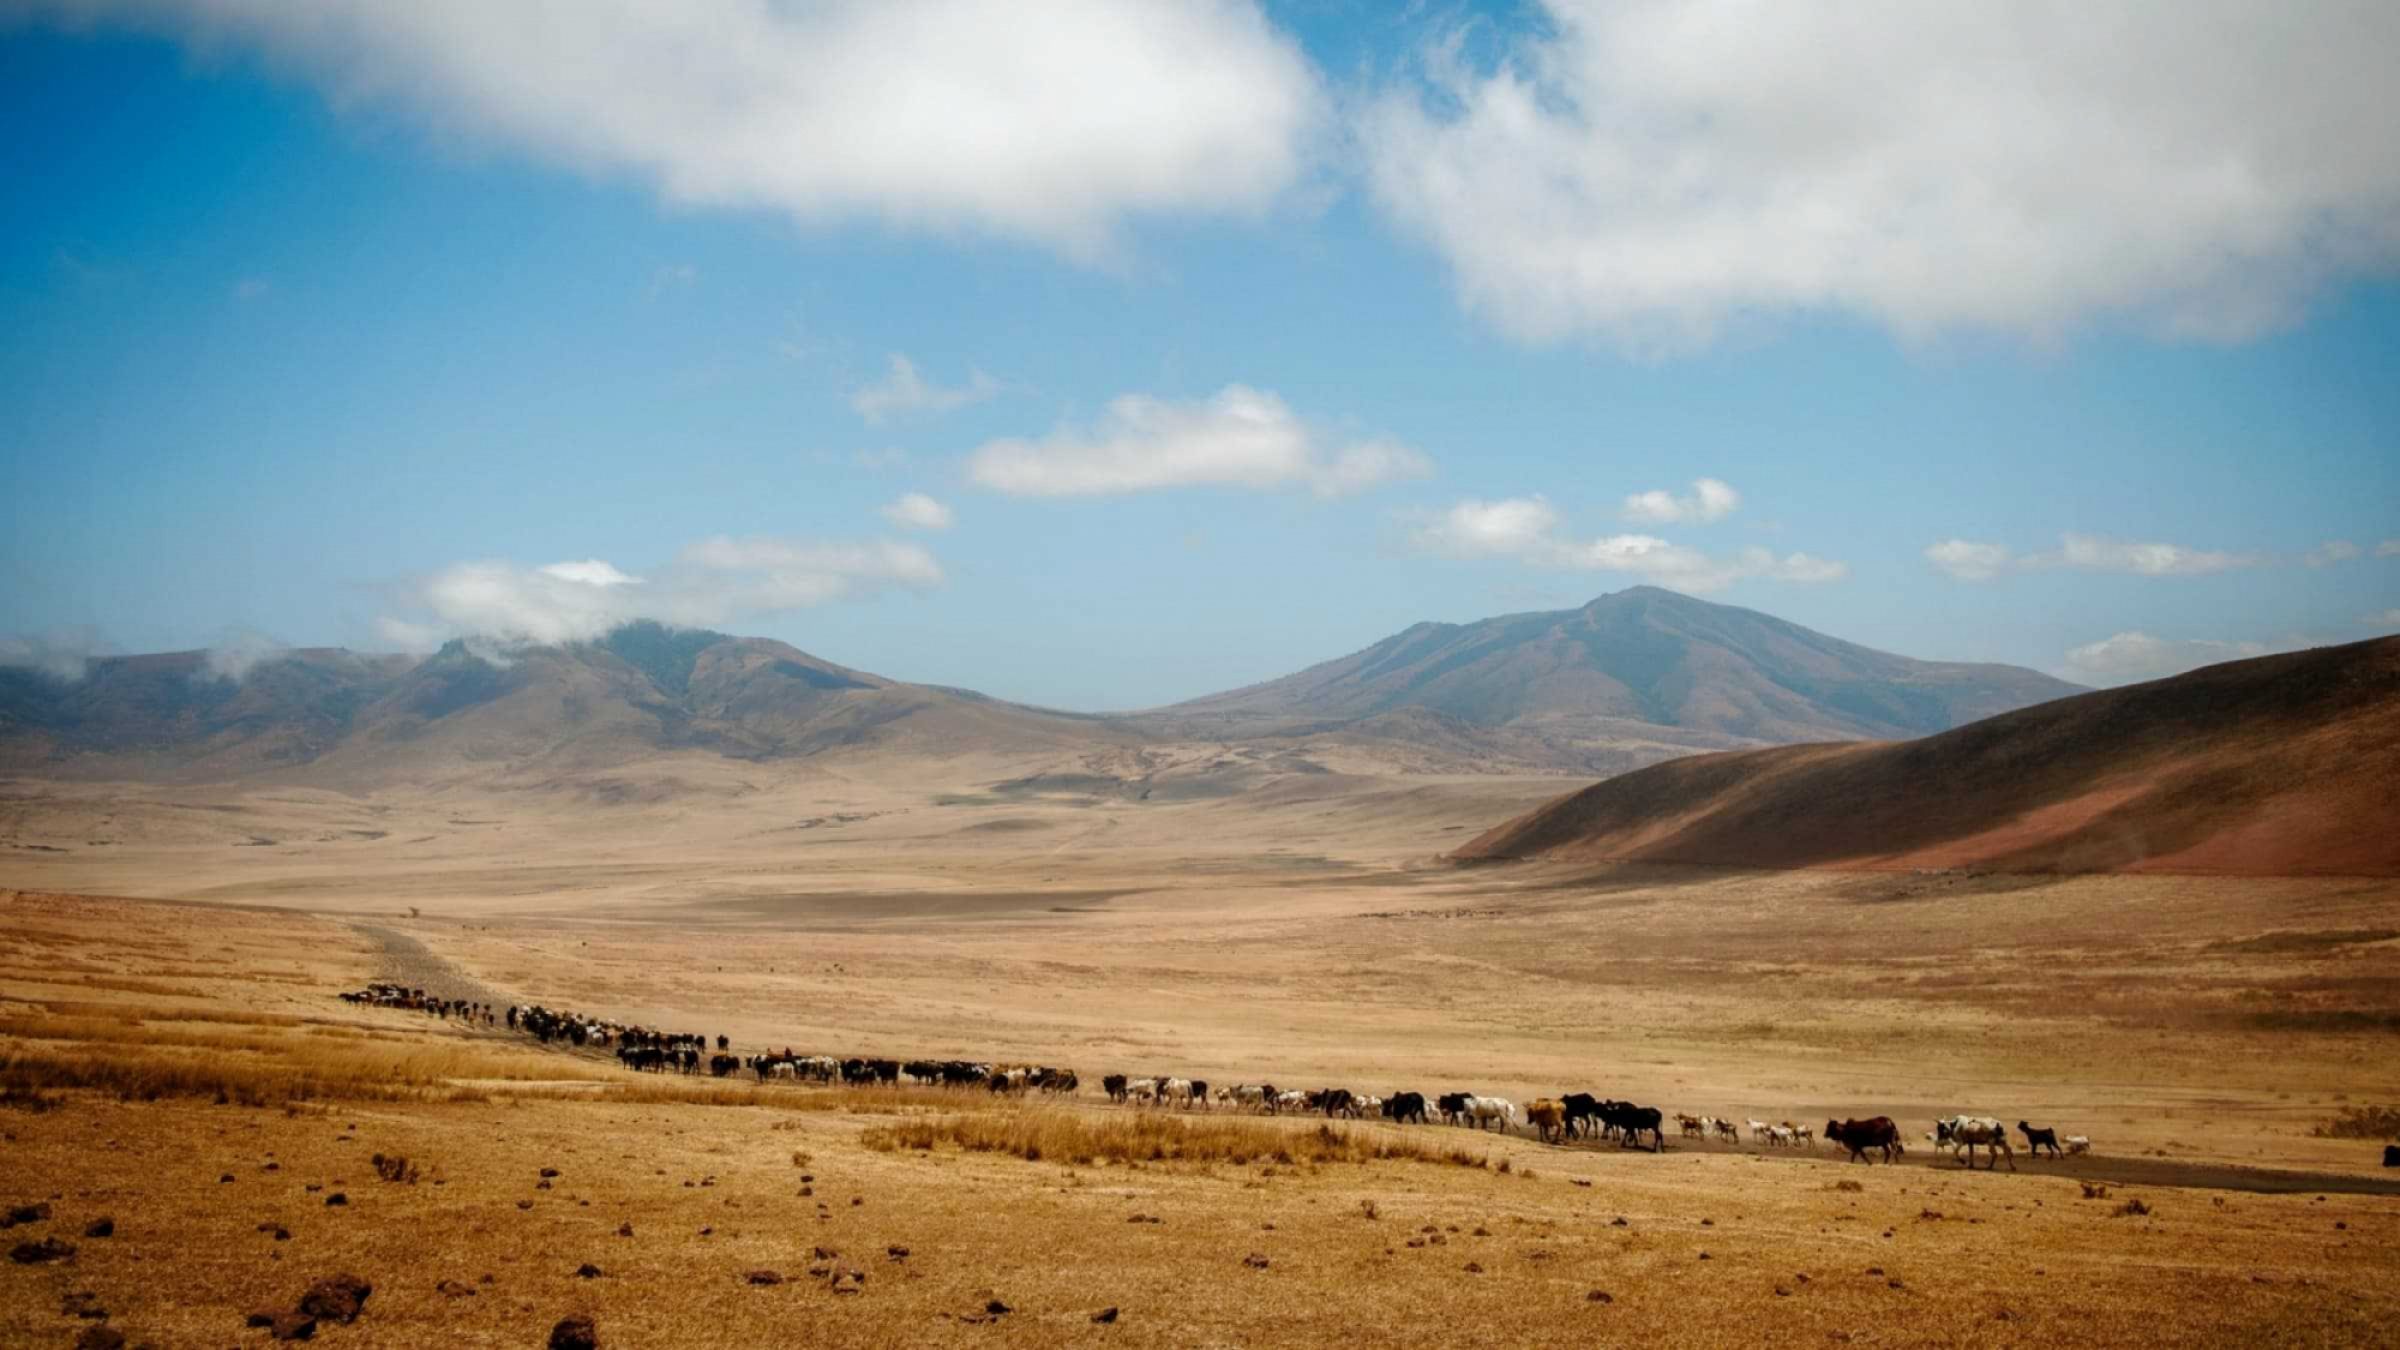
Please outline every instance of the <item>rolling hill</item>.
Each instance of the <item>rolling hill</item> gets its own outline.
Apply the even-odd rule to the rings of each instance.
[[[2151,871],[2264,875],[2400,875],[2400,829],[2394,826],[2395,785],[2400,783],[2400,637],[2217,665],[2165,680],[2062,699],[1908,742],[1815,744],[1681,758],[1591,786],[1487,832],[1451,855],[1456,860],[1650,861],[1742,867],[1973,868],[2001,871]]]

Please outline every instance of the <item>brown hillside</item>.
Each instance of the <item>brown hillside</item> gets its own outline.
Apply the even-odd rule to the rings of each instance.
[[[1452,855],[1456,860],[1635,860],[1760,867],[1972,867],[2019,871],[2152,871],[2264,875],[2400,875],[2400,638],[2385,639],[2214,666],[2165,680],[2057,700],[1914,741],[1805,745],[1687,757],[1594,785],[1485,833]]]

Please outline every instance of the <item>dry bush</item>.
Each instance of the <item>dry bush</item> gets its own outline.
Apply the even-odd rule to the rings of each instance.
[[[2112,1213],[2112,1217],[2144,1216],[2149,1215],[2154,1211],[2140,1197],[2133,1197],[2123,1201]]]
[[[1233,1119],[1195,1120],[1142,1111],[1093,1115],[1052,1108],[1031,1107],[906,1120],[865,1130],[861,1140],[879,1151],[928,1150],[947,1143],[966,1151],[1004,1153],[1032,1161],[1051,1160],[1069,1163],[1221,1162],[1241,1166],[1255,1161],[1281,1165],[1403,1160],[1483,1167],[1483,1159],[1457,1148],[1435,1149],[1416,1142],[1322,1123],[1308,1128],[1285,1128],[1262,1121]]]
[[[2342,1107],[2337,1115],[2313,1127],[2311,1132],[2315,1137],[2347,1139],[2400,1139],[2400,1106]]]
[[[387,1183],[414,1184],[419,1180],[419,1170],[403,1155],[388,1155],[377,1153],[371,1158],[371,1163],[378,1176]]]

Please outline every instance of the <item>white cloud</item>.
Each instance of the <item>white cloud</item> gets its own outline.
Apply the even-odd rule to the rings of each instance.
[[[2354,560],[2362,557],[2364,552],[2357,543],[2339,539],[2327,541],[2303,556],[2303,563],[2312,568],[2320,568],[2337,563]]]
[[[1986,581],[2007,573],[2065,568],[2158,577],[2202,575],[2261,565],[2269,560],[2260,554],[2199,550],[2164,542],[2131,542],[2068,532],[2056,551],[2018,555],[2003,545],[1959,539],[1946,540],[1926,548],[1924,556],[1938,568],[1958,580]]]
[[[2382,558],[2400,556],[2400,538],[2382,540],[2375,548],[2374,554],[2378,559]]]
[[[1693,495],[1680,498],[1663,489],[1628,495],[1620,513],[1629,522],[1650,524],[1707,523],[1720,520],[1739,508],[1741,497],[1731,486],[1718,479],[1704,477],[1693,481]]]
[[[1096,428],[1060,428],[1042,440],[1002,439],[978,447],[968,459],[970,476],[979,484],[1008,494],[1031,496],[1101,495],[1180,487],[1219,486],[1264,489],[1301,486],[1324,496],[1348,495],[1391,481],[1428,476],[1431,463],[1417,451],[1389,440],[1369,440],[1338,444],[1295,414],[1276,394],[1231,384],[1210,399],[1190,403],[1128,393],[1111,401]]]
[[[2010,551],[2003,546],[1954,538],[1930,546],[1924,551],[1926,556],[1937,568],[1960,580],[1979,581],[1992,579],[2008,568],[2011,561]]]
[[[91,628],[71,628],[33,635],[0,636],[0,668],[29,669],[63,682],[75,682],[84,677],[92,660],[111,653],[114,649]]]
[[[1410,540],[1420,551],[1456,558],[1508,558],[1550,570],[1624,572],[1679,591],[1710,592],[1752,578],[1811,584],[1839,580],[1848,574],[1847,564],[1799,553],[1778,556],[1763,547],[1752,547],[1717,556],[1646,534],[1622,534],[1584,539],[1560,534],[1558,512],[1541,496],[1493,500],[1463,499],[1441,513],[1416,518]]]
[[[443,569],[410,588],[404,603],[417,617],[386,615],[377,622],[381,637],[406,650],[426,650],[449,636],[486,638],[503,643],[556,644],[592,640],[633,619],[646,618],[684,626],[720,627],[746,617],[784,612],[897,587],[923,588],[940,584],[944,576],[937,561],[920,546],[902,541],[831,542],[765,537],[711,536],[690,544],[655,577],[637,578],[598,558],[529,568],[503,561],[465,562]]]
[[[884,380],[860,388],[851,398],[851,405],[869,424],[878,424],[894,414],[939,413],[989,399],[1001,390],[1000,383],[979,369],[971,371],[966,385],[945,387],[926,381],[909,358],[896,352],[889,357],[889,372]]]
[[[1857,315],[1912,336],[1961,328],[2047,335],[2115,315],[2179,336],[2231,341],[2287,321],[2326,284],[2400,264],[2400,139],[2376,132],[2400,124],[2400,86],[2388,69],[2400,41],[2400,6],[2367,2],[2294,7],[2271,0],[2112,0],[2101,9],[2058,1],[1872,0],[1841,4],[1758,4],[1748,0],[1546,0],[1547,16],[1488,69],[1471,67],[1458,36],[1425,52],[1426,88],[1386,93],[1367,108],[1359,133],[1375,198],[1448,261],[1466,305],[1528,341],[1598,333],[1635,348],[1689,348],[1748,316],[1798,310]]]
[[[291,650],[288,645],[264,633],[251,629],[237,628],[228,631],[206,650],[204,660],[206,673],[213,678],[240,683],[257,666],[284,658]]]
[[[880,514],[889,522],[899,527],[932,530],[946,530],[954,524],[955,515],[950,507],[923,493],[908,492],[880,509]]]
[[[592,173],[635,178],[678,205],[777,210],[805,222],[869,216],[911,229],[984,231],[1088,256],[1106,253],[1123,218],[1148,213],[1258,213],[1301,176],[1326,99],[1296,41],[1275,29],[1249,0],[1048,0],[1036,6],[1005,0],[824,0],[806,5],[747,0],[684,4],[639,0],[311,0],[35,0],[35,6],[72,20],[115,20],[186,37],[198,47],[255,46],[321,84],[338,107],[400,105],[447,131]]]
[[[2383,629],[2400,630],[2400,608],[2391,608],[2378,613],[2366,616],[2361,620],[2366,626]]]
[[[2138,631],[2127,631],[2068,651],[2064,667],[2070,678],[2098,685],[2122,684],[2165,677],[2203,666],[2293,649],[2294,644],[2270,644],[2261,642],[2163,639]]]

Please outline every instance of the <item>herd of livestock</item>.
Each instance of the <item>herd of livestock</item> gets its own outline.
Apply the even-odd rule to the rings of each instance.
[[[535,1006],[507,1006],[430,996],[424,990],[380,982],[340,997],[346,1001],[416,1010],[468,1025],[528,1034],[543,1043],[609,1050],[629,1069],[726,1077],[747,1071],[762,1083],[777,1080],[980,1089],[998,1093],[1075,1094],[1082,1084],[1073,1069],[953,1060],[912,1060],[803,1054],[790,1049],[735,1056],[727,1036],[672,1032]],[[1456,1092],[1434,1095],[1402,1090],[1378,1097],[1341,1088],[1281,1089],[1267,1083],[1212,1086],[1207,1080],[1111,1074],[1100,1080],[1107,1097],[1118,1104],[1192,1110],[1225,1109],[1423,1124],[1436,1115],[1446,1124],[1507,1132],[1528,1127],[1546,1144],[1588,1137],[1664,1151],[1668,1115],[1659,1108],[1578,1092],[1519,1104],[1507,1098]],[[1674,1114],[1680,1137],[1801,1149],[1815,1148],[1820,1135],[1809,1125]],[[1980,1148],[1987,1171],[2003,1160],[2017,1167],[2009,1129],[1998,1118],[1960,1115],[1940,1120],[1925,1140],[1971,1167]],[[1826,1121],[1822,1143],[1846,1149],[1851,1161],[1896,1160],[1905,1150],[1897,1124],[1886,1116]],[[2021,1121],[2016,1126],[2034,1157],[2088,1153],[2090,1140]]]

